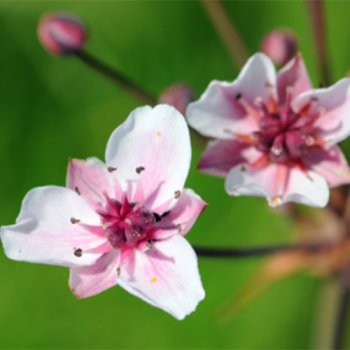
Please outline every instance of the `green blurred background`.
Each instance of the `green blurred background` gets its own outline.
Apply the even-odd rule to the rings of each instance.
[[[64,185],[68,157],[84,158],[94,155],[103,159],[106,142],[110,134],[139,103],[117,87],[83,66],[75,59],[51,57],[43,50],[36,38],[37,21],[43,12],[62,10],[76,13],[87,23],[91,37],[86,48],[134,79],[156,95],[173,82],[187,82],[201,94],[211,79],[232,80],[238,72],[221,43],[200,4],[194,1],[0,1],[0,161],[2,165],[0,188],[1,207],[0,224],[12,224],[17,216],[22,198],[28,190],[36,186],[51,184]],[[317,300],[323,282],[303,275],[294,276],[275,285],[228,322],[220,321],[219,310],[244,284],[261,263],[263,259],[219,260],[200,257],[200,270],[207,295],[196,311],[182,322],[128,294],[120,288],[113,288],[93,298],[77,301],[67,286],[68,271],[63,268],[19,263],[7,260],[2,253],[0,257],[0,348],[167,348],[308,349],[315,343],[315,311],[319,306]],[[188,236],[191,243],[216,246],[266,244],[289,241],[293,226],[287,218],[268,208],[265,201],[252,198],[231,198],[225,194],[222,180],[200,174],[195,169],[201,150],[200,145],[193,148],[193,165],[187,184],[202,196],[210,205]],[[275,27],[289,27],[295,31],[300,41],[300,46],[315,85],[319,83],[306,7],[304,1],[234,1],[224,3],[251,52],[258,51],[261,37]],[[350,2],[328,1],[326,6],[333,81],[345,75],[350,65],[349,34]]]

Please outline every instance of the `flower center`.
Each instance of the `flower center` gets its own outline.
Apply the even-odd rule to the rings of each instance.
[[[254,108],[255,114],[258,119],[259,130],[253,133],[254,145],[258,150],[267,154],[271,161],[280,162],[284,162],[290,160],[295,161],[299,161],[303,153],[311,146],[316,146],[320,144],[316,139],[315,135],[315,129],[313,126],[314,121],[319,117],[323,111],[312,108],[314,101],[310,100],[299,112],[295,113],[291,106],[291,97],[288,93],[286,100],[281,106],[272,99],[267,103],[257,99]],[[247,105],[246,101],[240,104]],[[242,100],[241,96],[238,100]]]
[[[149,240],[150,236],[150,232],[153,226],[156,222],[156,215],[138,203],[130,203],[126,197],[122,202],[113,199],[107,198],[107,204],[105,210],[99,210],[98,213],[100,215],[105,232],[109,242],[114,248],[131,247],[135,247],[140,243]]]

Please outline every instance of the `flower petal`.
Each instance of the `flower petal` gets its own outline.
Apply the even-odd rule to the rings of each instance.
[[[253,114],[256,113],[254,105],[257,98],[261,98],[263,101],[268,102],[269,98],[275,95],[275,90],[274,85],[276,80],[275,71],[273,64],[269,58],[263,54],[259,53],[251,57],[246,63],[237,79],[231,83],[213,81],[197,102],[189,104],[186,114],[189,124],[203,135],[223,139],[228,139],[232,138],[232,134],[248,134],[254,131],[258,130],[257,120]],[[251,110],[250,114],[246,108],[242,108],[242,101],[246,102]]]
[[[120,253],[115,249],[101,256],[92,266],[74,267],[70,269],[70,277],[69,284],[72,291],[78,298],[84,298],[92,296],[102,292],[107,289],[117,284],[118,276],[118,269],[120,262]]]
[[[202,200],[195,192],[190,189],[184,189],[181,194],[175,205],[160,221],[157,225],[157,229],[153,235],[154,239],[164,239],[168,237],[179,233],[183,235],[187,234],[199,216],[204,210],[207,205],[207,203]]]
[[[273,163],[265,167],[256,169],[247,167],[238,166],[232,169],[228,175],[225,185],[226,190],[229,194],[237,196],[242,195],[266,197],[270,205],[274,207],[289,202],[295,202],[317,207],[325,207],[329,198],[329,189],[326,180],[321,176],[314,172],[310,171],[305,172],[298,167],[289,167],[285,164]]]
[[[226,176],[230,169],[240,164],[248,162],[252,164],[261,153],[246,143],[240,142],[236,140],[220,140],[209,142],[205,150],[202,155],[198,166],[199,170],[205,173],[217,176]]]
[[[159,105],[154,108],[142,107],[135,110],[123,124],[114,131],[108,142],[106,152],[106,160],[108,165],[119,169],[114,173],[118,178],[122,187],[127,188],[129,182],[139,182],[143,186],[137,186],[138,190],[142,187],[148,208],[153,208],[173,197],[175,192],[182,189],[189,170],[191,151],[188,127],[183,117],[175,108],[165,105]]]
[[[303,160],[306,165],[317,173],[324,177],[327,181],[330,187],[333,187],[345,184],[350,183],[350,170],[347,161],[342,152],[338,146],[334,146],[327,150],[320,147],[315,147],[309,148],[308,152],[303,155]]]
[[[93,209],[99,209],[105,202],[105,194],[113,199],[115,190],[118,186],[117,182],[112,177],[108,171],[104,163],[95,158],[90,158],[86,160],[87,161],[75,159],[70,160],[68,167],[67,178],[67,187],[73,189],[83,196],[86,201],[90,204]],[[114,167],[111,171],[114,171]]]
[[[300,53],[299,53],[290,61],[278,72],[277,79],[277,85],[279,100],[279,104],[284,104],[286,100],[287,89],[290,87],[292,88],[291,92],[293,97],[294,97],[308,90],[312,89],[312,85],[304,63],[304,61]]]
[[[333,145],[343,140],[350,135],[350,78],[345,78],[328,88],[316,89],[303,93],[293,100],[293,109],[297,111],[301,109],[311,101],[312,106],[307,115],[316,115],[317,113],[321,114],[313,124],[314,129],[319,130],[318,138],[319,137],[326,141],[329,145]]]
[[[119,283],[122,287],[132,294],[155,306],[160,308],[171,314],[176,318],[181,320],[187,315],[195,310],[198,303],[203,299],[205,294],[201,282],[197,264],[197,258],[189,243],[181,235],[176,235],[167,240],[156,242],[153,248],[146,252],[135,251],[133,259],[129,260],[126,265],[121,267],[121,273]]]
[[[69,189],[55,186],[34,188],[25,196],[20,213],[14,225],[1,227],[1,237],[6,255],[10,258],[15,260],[67,266],[82,266],[94,263],[99,256],[95,250],[106,241],[105,237],[89,230],[88,225],[99,225],[99,217],[84,200],[81,196]]]

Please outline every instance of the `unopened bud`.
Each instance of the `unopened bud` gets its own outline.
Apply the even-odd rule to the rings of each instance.
[[[261,44],[261,50],[266,54],[273,60],[275,64],[281,66],[287,63],[296,53],[298,48],[298,44],[296,38],[293,33],[287,30],[283,29],[276,29],[265,36]]]
[[[86,40],[86,29],[79,19],[71,15],[62,13],[50,13],[43,16],[40,20],[38,27],[38,36],[41,43],[48,52],[55,55],[68,55],[80,51],[83,47]]]
[[[189,103],[193,101],[195,97],[194,91],[190,86],[183,84],[176,84],[171,86],[162,92],[159,98],[159,103],[163,103],[168,104],[174,107],[179,110],[183,114],[185,114],[186,109]]]

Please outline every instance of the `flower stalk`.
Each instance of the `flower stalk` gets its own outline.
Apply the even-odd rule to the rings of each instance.
[[[86,51],[84,50],[80,50],[74,54],[75,56],[88,66],[109,79],[116,83],[131,95],[144,104],[152,105],[156,104],[156,99],[149,93],[135,83],[127,77],[118,71],[110,67]]]
[[[329,63],[329,59],[327,53],[328,52],[327,47],[326,28],[324,12],[324,4],[322,0],[307,0],[308,10],[309,8],[310,21],[313,33],[314,39],[314,43],[316,51],[316,57],[318,61],[319,71],[320,75],[322,79],[321,83],[326,85],[330,85],[331,81],[331,76]]]
[[[245,247],[219,248],[214,248],[194,246],[196,253],[200,256],[204,257],[225,258],[234,258],[257,257],[277,253],[295,251],[313,252],[317,252],[329,248],[329,243],[323,242],[319,243],[291,244],[281,244],[265,246]]]
[[[218,0],[202,0],[201,2],[203,7],[206,11],[211,21],[233,61],[240,67],[245,63],[248,58],[248,51],[239,33],[235,27],[232,21],[229,17],[222,3]]]
[[[345,331],[348,311],[350,300],[350,265],[346,265],[343,270],[340,276],[340,288],[341,288],[337,307],[335,323],[333,337],[333,341],[331,349],[338,350],[345,348],[342,346],[344,339]]]

